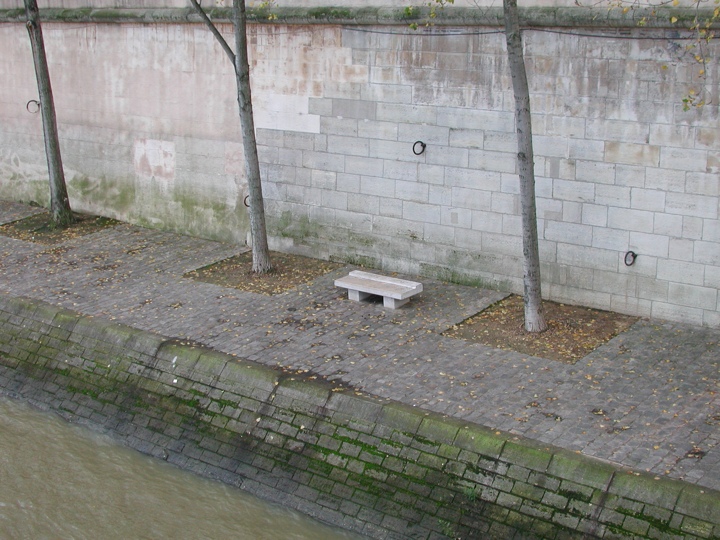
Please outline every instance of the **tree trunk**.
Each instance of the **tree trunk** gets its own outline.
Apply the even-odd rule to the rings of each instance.
[[[543,332],[547,327],[543,315],[535,195],[534,158],[532,142],[532,135],[529,88],[524,60],[523,46],[516,0],[503,0],[505,27],[508,56],[515,99],[516,128],[518,143],[518,167],[520,183],[524,270],[524,308],[525,330],[529,332]]]
[[[244,0],[234,0],[233,7],[233,22],[235,34],[235,67],[238,97],[239,113],[241,124],[245,163],[249,194],[250,224],[252,243],[252,271],[258,273],[266,273],[272,269],[267,238],[261,179],[255,132],[251,94],[246,27],[246,9]]]
[[[50,207],[53,224],[57,227],[66,227],[74,221],[73,214],[69,202],[62,164],[55,111],[50,79],[39,15],[39,11],[36,0],[24,0],[27,19],[27,27],[31,43],[39,94],[40,106],[42,115],[44,138],[49,175],[50,191]]]
[[[198,0],[189,0],[192,6],[219,43],[233,64],[236,76],[237,94],[245,160],[245,167],[249,190],[248,201],[250,220],[250,229],[252,241],[252,271],[256,273],[266,273],[272,270],[267,238],[259,161],[257,151],[251,95],[246,26],[246,12],[244,0],[233,0],[233,23],[235,42],[235,53],[231,48],[200,5]]]

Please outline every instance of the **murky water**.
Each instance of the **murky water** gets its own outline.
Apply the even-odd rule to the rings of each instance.
[[[331,540],[359,538],[343,531],[326,527],[292,511],[267,504],[237,489],[202,478],[119,445],[110,438],[76,425],[69,424],[51,414],[35,410],[26,404],[0,397],[0,539],[218,539],[229,540],[296,539]]]

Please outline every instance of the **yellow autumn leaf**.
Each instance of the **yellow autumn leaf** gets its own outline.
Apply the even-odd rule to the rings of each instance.
[[[623,10],[623,12],[624,14],[629,12],[630,8],[629,7],[625,7]]]
[[[700,77],[701,76],[705,74],[705,70],[703,69],[702,68],[699,72]]]
[[[676,18],[678,17],[673,16],[670,18],[670,22],[674,24],[675,23],[676,23],[678,19]]]
[[[674,5],[672,6],[677,6],[681,3],[680,2],[679,0],[673,0],[672,4]]]

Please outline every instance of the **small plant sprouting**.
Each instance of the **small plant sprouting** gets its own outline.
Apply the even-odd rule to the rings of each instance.
[[[443,535],[449,538],[455,538],[455,531],[452,523],[446,520],[442,519],[438,519],[438,525],[441,527],[441,531]]]
[[[477,490],[476,487],[466,487],[463,491],[464,496],[466,497],[468,501],[473,502],[477,501],[478,495],[479,495]]]
[[[454,0],[432,0],[426,3],[429,11],[427,19],[424,23],[424,26],[432,26],[432,20],[436,18],[438,13],[437,9],[444,9],[445,6],[449,4],[454,4]],[[404,13],[407,18],[414,18],[416,8],[412,6],[405,7]],[[409,24],[410,30],[417,30],[419,26],[417,22],[413,22]]]

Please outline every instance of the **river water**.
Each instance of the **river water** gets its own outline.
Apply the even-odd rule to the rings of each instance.
[[[120,445],[109,437],[64,421],[52,414],[36,410],[26,404],[0,396],[0,537],[4,540],[23,539],[152,539],[295,540],[358,540],[358,536],[325,526],[295,512],[263,502],[240,490],[193,474]]]

